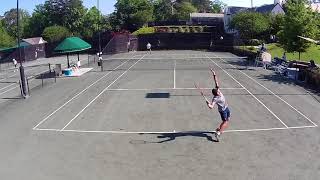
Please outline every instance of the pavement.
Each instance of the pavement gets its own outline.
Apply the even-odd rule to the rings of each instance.
[[[145,52],[132,52],[105,57],[104,72],[94,62],[88,66],[94,69],[79,77],[57,79],[56,83],[47,83],[44,87],[35,84],[28,99],[21,99],[17,89],[3,93],[6,89],[0,90],[0,142],[1,146],[0,157],[0,174],[3,179],[17,180],[26,179],[34,180],[107,179],[117,180],[132,179],[205,179],[260,179],[264,180],[277,179],[318,179],[320,172],[320,164],[317,160],[320,156],[320,131],[318,127],[320,111],[318,95],[298,85],[293,81],[280,76],[271,71],[256,67],[246,67],[244,61],[230,53],[222,52],[186,51],[156,51],[149,54]],[[215,68],[221,88],[228,102],[231,112],[230,126],[221,137],[220,142],[216,142],[213,132],[221,121],[217,109],[209,110],[203,98],[194,86],[194,82],[199,83],[207,98],[211,98],[210,93],[213,83],[209,67]]]

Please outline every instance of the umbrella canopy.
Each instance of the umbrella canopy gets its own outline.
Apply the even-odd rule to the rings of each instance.
[[[91,48],[91,45],[86,42],[80,38],[78,37],[71,37],[67,38],[58,45],[54,50],[55,52],[60,53],[66,53],[78,52],[86,50]],[[67,54],[68,68],[70,68],[69,58],[68,54]],[[79,53],[78,55],[78,62],[79,60]]]
[[[78,37],[70,37],[68,38],[67,38],[57,46],[54,50],[55,52],[62,53],[68,53],[77,52],[89,49],[91,48],[91,45],[86,42]]]

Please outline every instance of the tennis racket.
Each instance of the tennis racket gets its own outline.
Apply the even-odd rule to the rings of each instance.
[[[196,84],[198,83],[194,83],[195,87],[197,88],[204,99],[208,102],[209,102],[205,95],[204,96],[203,90]]]

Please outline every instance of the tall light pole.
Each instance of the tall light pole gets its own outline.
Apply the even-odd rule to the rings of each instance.
[[[19,0],[17,0],[17,33],[18,49],[19,53],[20,69],[19,67],[20,73],[21,89],[21,93],[24,99],[29,97],[29,94],[27,86],[27,81],[25,75],[24,68],[22,62],[21,49],[20,42],[19,19],[20,15],[19,14]]]

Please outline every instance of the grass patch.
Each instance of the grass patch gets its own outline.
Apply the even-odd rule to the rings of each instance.
[[[302,52],[301,55],[301,60],[304,61],[308,62],[312,59],[313,60],[318,64],[320,64],[320,46],[319,46],[313,45],[315,46],[311,46],[306,52]],[[280,59],[285,51],[283,48],[281,48],[279,44],[273,43],[271,44],[267,44],[266,46],[269,53],[271,53],[272,57],[280,57]],[[291,61],[292,60],[299,60],[299,53],[297,52],[293,53],[286,53],[287,59]],[[239,48],[254,52],[255,52],[258,50],[252,46],[241,46],[243,47],[239,47]]]

